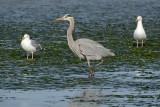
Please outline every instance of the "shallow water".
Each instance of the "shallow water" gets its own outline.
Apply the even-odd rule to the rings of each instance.
[[[63,107],[107,107],[117,106],[121,107],[136,106],[160,106],[160,49],[159,51],[160,44],[159,40],[160,28],[159,6],[160,2],[159,0],[95,0],[90,1],[82,0],[81,1],[75,0],[1,0],[0,3],[0,74],[0,107]],[[94,78],[88,78],[87,74],[88,70],[86,61],[80,60],[72,53],[67,44],[66,36],[66,32],[68,25],[67,21],[58,22],[53,19],[62,16],[66,14],[71,14],[75,19],[75,24],[74,38],[89,38],[96,41],[113,50],[116,55],[115,57],[104,57],[105,63],[96,69],[96,73]],[[26,53],[21,48],[20,43],[21,37],[26,33],[27,33],[41,44],[44,49],[35,53],[35,60],[26,60]],[[136,26],[135,20],[138,14],[143,17],[143,24],[147,34],[147,39],[144,47],[137,48],[134,46],[135,42],[133,39],[133,32]],[[93,64],[98,63],[96,60]]]

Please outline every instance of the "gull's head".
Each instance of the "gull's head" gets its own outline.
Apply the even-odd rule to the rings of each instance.
[[[28,38],[29,40],[30,38],[31,37],[27,34],[24,34],[23,38],[21,39],[23,40]]]
[[[69,20],[74,18],[69,14],[68,14],[64,15],[64,16],[60,18],[56,18],[56,20],[65,20],[69,21]]]
[[[138,16],[136,20],[136,22],[141,21],[142,21],[142,16]]]

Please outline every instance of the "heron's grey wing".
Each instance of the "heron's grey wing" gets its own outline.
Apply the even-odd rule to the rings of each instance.
[[[102,57],[107,56],[114,56],[114,54],[115,53],[111,52],[111,50],[104,47],[100,44],[92,40],[88,39],[78,39],[77,41],[76,39],[76,44],[77,42],[79,46],[81,51],[83,52],[81,53],[85,55],[100,56]]]
[[[97,60],[102,58],[102,56],[96,54],[94,50],[89,46],[87,46],[83,44],[79,44],[79,48],[81,52],[82,56],[83,55],[88,59]]]

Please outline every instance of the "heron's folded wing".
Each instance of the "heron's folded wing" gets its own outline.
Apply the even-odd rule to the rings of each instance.
[[[82,52],[82,54],[87,55],[93,55],[106,56],[110,56],[108,55],[114,56],[114,55],[113,51],[112,53],[111,50],[104,47],[100,44],[92,40],[88,39],[78,39],[76,42],[79,44],[80,48],[80,49]]]
[[[95,55],[95,50],[89,46],[83,44],[79,44],[79,47],[82,54],[86,56],[86,55],[91,56],[91,55]]]

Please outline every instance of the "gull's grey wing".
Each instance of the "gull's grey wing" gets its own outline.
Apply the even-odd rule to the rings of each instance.
[[[35,47],[36,48],[38,48],[42,49],[41,45],[36,42],[35,40],[31,40],[31,45]]]

